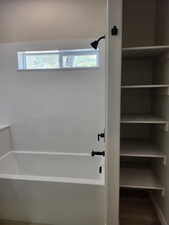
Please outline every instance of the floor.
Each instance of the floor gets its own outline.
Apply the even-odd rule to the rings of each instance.
[[[121,191],[120,210],[120,225],[160,225],[160,223],[157,217],[153,206],[149,196],[149,193],[141,191]]]

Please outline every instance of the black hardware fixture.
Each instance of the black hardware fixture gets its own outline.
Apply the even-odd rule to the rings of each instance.
[[[105,151],[96,151],[92,150],[91,155],[92,157],[97,155],[98,156],[105,156]]]
[[[112,31],[111,29],[111,33],[113,36],[118,34],[118,30],[117,26],[113,26]]]
[[[90,45],[95,49],[97,49],[100,41],[101,41],[101,40],[106,38],[105,34],[104,36],[99,37],[97,40],[93,41]],[[115,24],[111,30],[111,34],[112,36],[117,35],[118,35],[118,29],[116,25]]]
[[[104,133],[100,133],[97,135],[98,143],[102,137],[103,138],[105,139],[105,133],[103,132]]]
[[[99,169],[99,173],[102,174],[102,166],[100,166]]]
[[[91,43],[90,45],[95,49],[99,48],[98,47],[98,45],[101,40],[106,38],[105,34],[104,36],[102,36],[96,40]]]

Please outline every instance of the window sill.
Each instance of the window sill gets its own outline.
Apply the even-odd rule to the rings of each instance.
[[[38,71],[42,72],[42,71],[46,72],[47,71],[68,71],[83,70],[96,70],[100,69],[100,66],[95,66],[97,67],[88,67],[74,68],[60,68],[56,69],[58,68],[50,69],[17,69],[18,72],[29,72],[34,71],[32,72],[36,71],[38,72]]]

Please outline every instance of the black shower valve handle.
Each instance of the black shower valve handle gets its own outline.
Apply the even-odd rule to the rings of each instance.
[[[105,138],[105,133],[99,133],[97,137],[98,141],[99,142],[101,138]]]
[[[92,157],[97,156],[103,156],[104,158],[105,154],[105,151],[96,151],[92,150],[91,155]]]

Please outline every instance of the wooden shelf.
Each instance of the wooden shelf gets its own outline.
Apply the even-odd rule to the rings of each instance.
[[[161,54],[165,53],[169,51],[169,45],[164,45],[160,46],[151,46],[139,47],[135,47],[123,48],[122,53],[123,51],[123,56],[128,58],[129,57],[144,57],[159,56]]]
[[[160,117],[153,116],[149,115],[129,115],[125,116],[122,116],[121,119],[121,123],[128,123],[143,124],[161,124],[168,125],[168,121]]]
[[[140,189],[155,190],[159,190],[164,191],[164,189],[161,184],[159,179],[158,178],[153,172],[151,169],[139,168],[121,168],[120,183],[120,187],[127,188]]]
[[[130,157],[155,158],[161,158],[165,160],[166,158],[165,154],[159,150],[158,146],[157,146],[147,141],[143,140],[121,140],[121,146],[120,148],[121,150],[120,154],[121,156]]]
[[[169,88],[169,84],[153,84],[149,85],[122,85],[121,88],[124,89],[138,89],[141,88],[139,89],[149,88],[147,89],[154,88]]]

